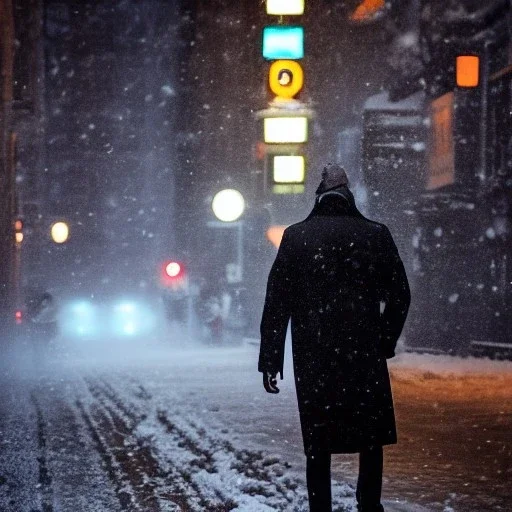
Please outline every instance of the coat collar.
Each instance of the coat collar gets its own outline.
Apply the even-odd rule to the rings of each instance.
[[[359,217],[363,217],[363,216],[356,206],[354,197],[351,191],[346,187],[340,187],[320,194],[316,197],[315,204],[309,216],[337,216],[346,215]]]

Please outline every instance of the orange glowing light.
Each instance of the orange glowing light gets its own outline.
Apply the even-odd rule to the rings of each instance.
[[[456,82],[458,87],[477,87],[479,83],[479,56],[464,55],[456,57]]]
[[[285,225],[275,225],[270,227],[267,231],[266,235],[268,240],[277,248],[279,248],[284,232],[287,226]]]
[[[381,11],[385,6],[385,0],[364,0],[353,12],[350,16],[351,21],[360,22],[364,22],[373,20]]]

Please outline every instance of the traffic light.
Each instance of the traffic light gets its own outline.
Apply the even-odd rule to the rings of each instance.
[[[161,271],[161,283],[164,287],[172,289],[173,291],[184,290],[187,285],[187,275],[185,267],[183,263],[175,260],[167,260],[162,264]]]
[[[23,230],[23,221],[19,219],[17,219],[14,224],[15,230],[15,241],[18,245],[22,243],[24,237]]]

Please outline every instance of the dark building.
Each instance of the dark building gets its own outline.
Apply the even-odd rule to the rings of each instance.
[[[507,333],[511,324],[511,274],[510,269],[511,247],[510,216],[512,201],[510,106],[511,77],[510,58],[510,2],[497,1],[484,3],[467,1],[448,6],[442,2],[423,2],[421,34],[425,56],[426,117],[430,121],[426,157],[426,187],[418,196],[412,277],[417,291],[411,314],[407,343],[416,348],[465,352],[510,350],[511,343]],[[479,81],[471,86],[459,85],[456,65],[457,56],[477,56],[479,60]]]
[[[0,60],[1,73],[0,78],[1,94],[0,117],[0,220],[0,317],[4,325],[14,322],[14,311],[21,306],[24,270],[22,266],[22,255],[32,250],[31,238],[36,228],[41,197],[39,193],[40,177],[44,167],[44,132],[43,128],[44,110],[42,101],[44,92],[42,29],[42,0],[5,0],[0,5]]]

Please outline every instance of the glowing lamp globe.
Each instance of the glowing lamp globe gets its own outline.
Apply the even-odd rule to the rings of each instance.
[[[227,222],[233,222],[240,218],[245,209],[245,201],[243,195],[238,191],[234,189],[226,189],[217,193],[214,197],[212,203],[212,209],[215,215],[220,221]]]
[[[69,236],[69,227],[67,223],[60,221],[54,223],[51,227],[50,233],[52,239],[55,243],[60,244],[64,243],[68,240]]]

